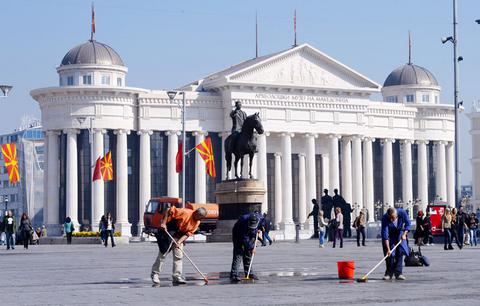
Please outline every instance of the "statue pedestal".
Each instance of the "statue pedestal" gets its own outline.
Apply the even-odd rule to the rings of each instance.
[[[229,180],[220,182],[216,186],[216,200],[219,206],[219,217],[216,228],[213,234],[207,237],[207,242],[231,242],[232,230],[233,226],[241,215],[256,211],[261,212],[262,201],[263,201],[266,191],[263,185],[263,183],[256,179],[239,179],[237,180]]]

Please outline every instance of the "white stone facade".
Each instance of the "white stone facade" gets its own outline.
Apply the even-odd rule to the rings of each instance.
[[[380,91],[382,86],[306,44],[288,50],[248,61],[180,88],[186,95],[186,129],[194,135],[197,143],[209,134],[216,133],[222,137],[228,136],[231,126],[229,115],[235,101],[240,100],[247,115],[259,111],[266,134],[259,138],[259,153],[256,158],[254,174],[269,186],[275,186],[275,191],[265,198],[264,209],[274,209],[273,222],[285,231],[285,238],[293,238],[295,221],[309,226],[306,215],[311,208],[310,199],[318,196],[324,188],[331,190],[338,188],[347,201],[369,211],[369,219],[373,220],[376,185],[373,168],[381,162],[383,171],[383,202],[394,205],[394,187],[401,183],[403,202],[421,200],[422,210],[433,198],[429,194],[429,163],[428,144],[435,144],[435,174],[439,176],[435,191],[451,203],[454,190],[450,160],[452,156],[451,148],[454,137],[454,106],[437,103],[392,103],[372,100],[371,95]],[[47,134],[48,152],[45,190],[50,198],[47,219],[48,224],[59,224],[58,210],[59,134],[67,134],[66,181],[67,185],[66,208],[73,217],[78,206],[77,160],[77,132],[93,127],[94,161],[101,151],[102,131],[114,130],[116,137],[116,193],[117,219],[123,234],[128,235],[130,227],[127,205],[127,168],[127,133],[138,134],[140,145],[139,214],[144,213],[142,208],[149,196],[151,186],[149,164],[155,157],[150,155],[150,138],[153,131],[165,131],[168,141],[168,160],[164,170],[168,172],[167,195],[177,197],[179,176],[175,171],[175,156],[181,128],[180,100],[170,101],[165,91],[116,86],[95,85],[60,86],[33,90],[31,94],[41,107],[43,127]],[[202,202],[206,200],[206,185],[203,161],[196,159],[195,201]],[[93,198],[94,224],[104,210],[102,183],[93,185]],[[393,145],[402,147],[401,170],[395,166],[397,159],[392,152]],[[379,161],[371,149],[374,143],[381,143],[383,157]],[[416,165],[412,164],[412,146],[418,147],[418,156]],[[89,120],[79,123],[78,117],[92,118],[92,127]],[[400,180],[393,179],[397,170],[403,172]],[[417,174],[418,182],[413,180],[412,170]],[[417,183],[419,189],[414,195],[413,188]],[[225,178],[224,164],[220,175]],[[292,174],[292,164],[298,165]],[[134,226],[142,226],[141,219]],[[267,203],[269,197],[275,205]]]

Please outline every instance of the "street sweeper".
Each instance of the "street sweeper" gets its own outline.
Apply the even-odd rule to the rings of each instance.
[[[257,280],[258,278],[255,274],[251,272],[252,260],[255,253],[257,240],[260,229],[262,218],[263,218],[261,214],[257,212],[242,215],[236,222],[232,230],[233,256],[230,275],[230,279],[232,283],[237,283],[243,280]],[[244,278],[240,277],[239,272],[239,266],[243,260]]]
[[[151,279],[154,284],[160,284],[160,279],[159,277],[168,254],[173,251],[173,264],[172,281],[174,285],[179,285],[187,283],[182,275],[182,259],[184,254],[183,247],[183,242],[196,232],[201,222],[207,215],[207,211],[203,206],[194,210],[186,208],[178,208],[172,205],[163,216],[160,226],[160,230],[155,234],[159,249],[158,255],[152,267],[151,274]],[[200,272],[205,281],[208,282],[205,276]],[[187,259],[197,268],[193,263],[187,255]]]

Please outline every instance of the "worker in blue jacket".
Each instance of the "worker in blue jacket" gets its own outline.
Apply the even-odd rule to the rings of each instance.
[[[231,282],[238,282],[242,280],[239,275],[239,271],[240,262],[243,261],[244,272],[246,276],[255,247],[255,241],[259,231],[262,219],[262,216],[256,212],[242,215],[235,224],[232,231],[233,255],[230,277]],[[250,277],[256,280],[259,278],[254,274],[250,272]]]
[[[389,256],[386,260],[386,271],[383,280],[389,280],[393,278],[394,275],[397,280],[406,280],[402,273],[404,255],[409,256],[409,249],[407,241],[407,237],[411,227],[411,223],[407,214],[403,209],[390,207],[381,219],[381,233],[383,250],[384,256],[389,255]],[[394,246],[401,240],[402,240],[401,244],[393,251]]]

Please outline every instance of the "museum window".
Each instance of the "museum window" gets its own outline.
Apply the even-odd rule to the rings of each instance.
[[[90,75],[83,75],[83,84],[86,85],[91,85],[92,83],[92,76]]]
[[[117,78],[117,86],[121,87],[122,85],[122,78]]]
[[[110,76],[108,75],[102,75],[101,80],[101,84],[104,85],[110,85]]]
[[[386,102],[398,102],[398,100],[397,96],[387,96],[386,98]]]
[[[166,196],[167,194],[168,176],[167,178],[168,146],[168,136],[166,136],[164,132],[154,131],[151,136],[150,145],[150,151],[151,159],[150,163],[151,167],[151,197],[157,197]]]
[[[423,94],[422,97],[422,102],[430,102],[430,101],[429,97],[430,98],[429,94]]]
[[[409,102],[411,103],[415,102],[415,99],[413,94],[409,95],[406,95],[405,98],[405,102]]]
[[[67,86],[73,86],[74,84],[74,80],[73,76],[68,76],[67,79]]]
[[[435,95],[434,100],[437,105],[439,102],[439,96],[437,95]]]

